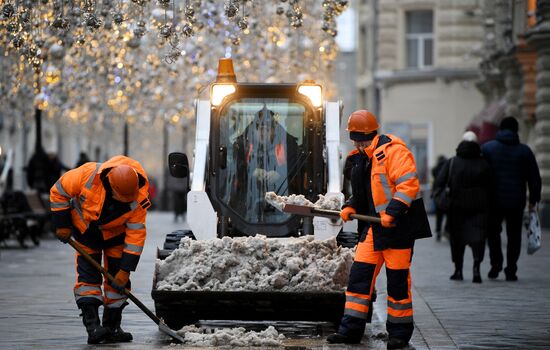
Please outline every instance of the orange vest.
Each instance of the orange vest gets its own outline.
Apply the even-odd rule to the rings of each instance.
[[[130,204],[131,210],[110,222],[100,226],[105,241],[118,235],[125,234],[125,241],[124,252],[130,254],[139,256],[142,252],[146,236],[146,213],[150,203],[148,199],[148,183],[146,173],[138,161],[124,156],[116,156],[104,163],[89,162],[64,174],[52,187],[50,191],[50,200],[52,213],[70,209],[72,225],[82,233],[84,233],[92,221],[96,221],[100,216],[105,199],[106,191],[100,178],[101,173],[106,169],[122,164],[128,165],[135,169],[141,177],[145,179],[145,185],[140,187],[137,200]]]

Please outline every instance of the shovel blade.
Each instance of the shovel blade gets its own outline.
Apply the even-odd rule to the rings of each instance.
[[[162,319],[158,325],[160,331],[168,335],[174,339],[181,343],[184,343],[184,338],[176,332],[168,327],[164,322]]]
[[[288,213],[300,215],[305,216],[315,216],[312,210],[313,208],[308,206],[291,204],[285,204],[283,208],[283,211]]]
[[[338,211],[326,210],[308,206],[291,204],[285,204],[283,211],[294,214],[304,216],[314,216],[325,217],[331,219],[338,219],[340,215]]]

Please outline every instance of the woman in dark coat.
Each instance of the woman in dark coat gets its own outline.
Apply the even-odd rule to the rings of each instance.
[[[436,240],[439,241],[441,240],[443,223],[445,213],[444,210],[435,205],[436,223]],[[434,184],[432,190],[432,194],[436,193],[435,192],[435,180],[442,169],[447,160],[446,156],[440,155],[438,158],[436,165],[432,168],[431,173],[434,180]]]
[[[456,157],[451,158],[444,166],[436,179],[435,188],[444,188],[448,182],[450,189],[450,208],[448,212],[448,228],[450,235],[450,239],[452,259],[455,265],[455,272],[450,278],[454,280],[463,280],[462,268],[465,249],[466,244],[471,247],[474,259],[473,272],[473,282],[481,284],[480,265],[484,257],[485,241],[489,227],[489,212],[491,193],[491,187],[493,180],[492,170],[486,160],[481,155],[480,148],[474,133],[467,132],[456,150]]]

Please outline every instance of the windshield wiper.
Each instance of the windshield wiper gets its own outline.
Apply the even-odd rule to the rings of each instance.
[[[300,155],[291,169],[288,174],[293,174],[289,181],[289,176],[286,177],[279,187],[275,193],[280,196],[280,192],[282,187],[286,182],[287,185],[284,190],[286,191],[290,182],[293,181],[296,176],[302,168],[311,154],[313,152],[307,152],[305,157],[302,161],[301,158],[303,153],[300,154]],[[299,165],[298,169],[296,167]]]

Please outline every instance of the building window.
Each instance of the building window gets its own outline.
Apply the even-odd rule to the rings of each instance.
[[[407,68],[423,69],[422,68],[433,66],[433,10],[417,10],[406,12],[406,32],[405,36],[406,44],[406,58]]]

